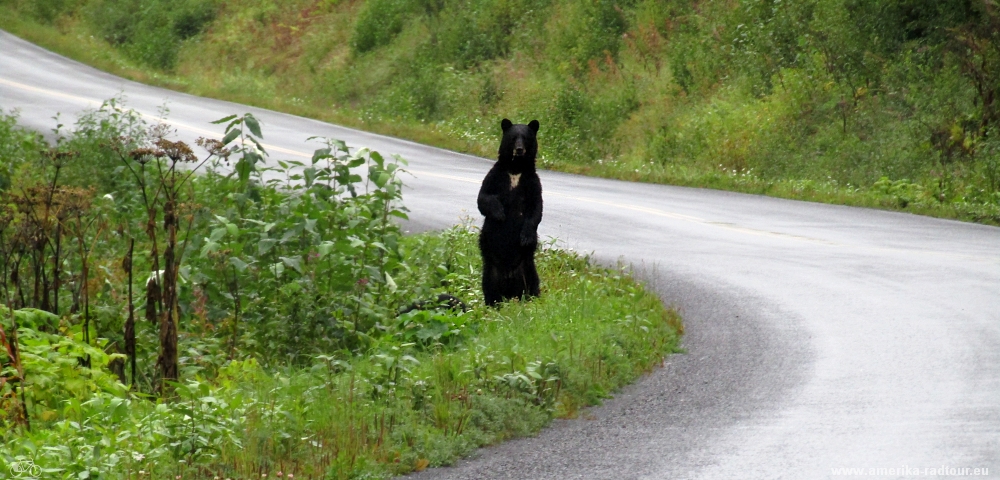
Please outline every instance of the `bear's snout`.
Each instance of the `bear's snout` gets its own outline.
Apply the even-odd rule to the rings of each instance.
[[[522,138],[517,138],[514,145],[514,156],[519,157],[525,155],[525,149],[524,142]]]

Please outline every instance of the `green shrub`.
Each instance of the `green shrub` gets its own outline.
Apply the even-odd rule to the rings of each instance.
[[[358,15],[350,43],[354,53],[364,53],[389,44],[402,30],[409,16],[416,12],[417,3],[412,0],[367,0]]]
[[[114,100],[87,114],[44,155],[20,161],[12,171],[19,191],[5,191],[0,206],[0,265],[3,300],[18,309],[0,308],[0,468],[29,464],[61,478],[120,478],[206,475],[239,478],[282,470],[302,476],[385,476],[448,463],[482,445],[537,431],[554,416],[572,416],[659,363],[676,346],[680,319],[619,269],[596,268],[588,259],[546,244],[536,256],[544,295],[529,302],[512,301],[496,310],[483,304],[476,230],[464,225],[436,235],[404,237],[394,218],[407,218],[401,202],[403,162],[325,139],[308,162],[281,160],[266,168],[260,123],[251,115],[225,117],[223,142],[200,140],[210,154],[200,159],[163,137],[164,132]],[[180,381],[163,380],[164,318],[177,328],[176,350]],[[0,121],[0,138],[28,141],[0,149],[16,157],[38,140]],[[465,312],[421,303],[444,293],[456,295],[470,308]],[[149,233],[172,220],[181,225],[174,243]],[[167,255],[157,254],[173,245],[177,287],[169,290]],[[179,170],[179,161],[193,168],[206,161],[211,167],[201,175]],[[176,309],[160,306],[167,292],[176,292]],[[131,350],[127,324],[134,328],[136,343]],[[400,314],[406,306],[420,302],[424,307]],[[173,199],[177,209],[159,208]]]
[[[17,124],[17,116],[15,111],[13,115],[4,114],[0,111],[0,194],[12,186],[12,180],[22,172],[26,165],[30,165],[36,161],[46,144],[39,134],[19,128]]]
[[[216,0],[184,0],[178,1],[156,0],[101,0],[90,5],[89,20],[101,36],[110,43],[121,48],[132,59],[155,68],[169,70],[175,66],[179,49],[183,42],[199,34],[216,16]]]
[[[78,6],[84,3],[82,0],[34,0],[27,2],[21,2],[28,4],[26,6],[33,16],[43,22],[51,24],[58,18],[63,15],[73,12]]]
[[[446,7],[428,22],[436,41],[433,47],[436,61],[452,64],[463,69],[473,67],[488,60],[508,57],[515,45],[529,45],[539,33],[536,26],[541,18],[548,14],[551,0],[462,0],[447,2]]]
[[[622,37],[628,26],[622,9],[616,0],[587,0],[578,2],[561,2],[548,24],[547,39],[548,54],[563,70],[570,69],[569,72],[584,72],[590,61],[601,65],[606,58],[617,59]]]

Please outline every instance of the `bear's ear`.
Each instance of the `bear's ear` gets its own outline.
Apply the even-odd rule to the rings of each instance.
[[[536,133],[538,132],[539,128],[539,121],[537,120],[532,120],[528,125],[531,130]]]
[[[505,132],[513,125],[511,121],[509,119],[505,118],[501,121],[501,127],[503,132]]]

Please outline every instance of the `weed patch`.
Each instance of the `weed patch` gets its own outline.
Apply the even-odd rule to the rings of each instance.
[[[486,308],[479,285],[481,267],[475,228],[460,226],[436,234],[404,237],[394,219],[406,218],[399,177],[406,163],[365,149],[352,150],[338,140],[318,139],[314,157],[308,162],[277,160],[268,168],[259,122],[250,114],[216,120],[223,140],[199,139],[197,147],[170,140],[169,127],[149,124],[115,98],[83,116],[52,145],[36,134],[17,129],[14,117],[0,117],[0,174],[0,295],[0,468],[26,464],[59,478],[216,477],[380,478],[450,463],[483,445],[537,432],[554,417],[572,417],[659,364],[677,346],[681,320],[620,268],[606,269],[549,242],[536,256],[543,294],[533,301]],[[425,301],[446,293],[461,298],[467,310]]]

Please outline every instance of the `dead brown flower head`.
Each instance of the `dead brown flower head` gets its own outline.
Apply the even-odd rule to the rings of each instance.
[[[225,144],[218,140],[201,137],[196,140],[196,144],[208,151],[211,155],[227,160],[233,150],[225,148]]]
[[[141,148],[137,148],[129,152],[129,157],[133,160],[141,164],[144,164],[148,162],[153,158],[158,157],[163,155],[163,152],[152,148],[143,147]]]
[[[175,162],[194,162],[198,159],[189,146],[185,143],[181,141],[174,142],[164,139],[160,139],[155,142],[155,145],[164,153],[162,154]]]

